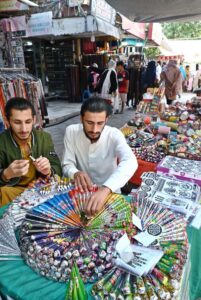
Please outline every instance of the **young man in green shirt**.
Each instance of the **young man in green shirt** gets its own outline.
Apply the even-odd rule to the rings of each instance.
[[[9,100],[6,104],[5,109],[5,113],[7,121],[7,125],[8,129],[3,132],[0,136],[0,206],[3,206],[11,201],[26,189],[29,183],[33,180],[41,176],[45,177],[54,174],[61,175],[61,167],[59,159],[55,151],[51,136],[47,133],[41,130],[34,129],[34,125],[36,117],[34,108],[31,102],[23,98],[16,97]],[[33,161],[30,156],[34,157]]]

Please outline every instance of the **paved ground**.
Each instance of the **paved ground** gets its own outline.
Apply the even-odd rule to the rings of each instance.
[[[79,114],[78,116],[71,118],[57,125],[46,128],[45,127],[45,131],[49,132],[52,136],[55,145],[55,149],[60,158],[61,158],[63,150],[63,140],[66,127],[71,124],[75,124],[80,122]],[[134,111],[135,110],[126,108],[124,114],[120,114],[114,115],[111,116],[108,122],[108,125],[113,126],[119,128],[123,126],[130,118],[131,120],[134,114]]]
[[[48,113],[50,121],[50,127],[45,128],[45,131],[49,132],[52,136],[55,145],[55,149],[61,159],[63,150],[63,140],[65,132],[66,127],[71,124],[75,124],[80,122],[79,115],[80,108],[82,103],[70,103],[64,100],[57,100],[48,102]],[[112,115],[108,121],[108,125],[118,128],[122,127],[129,120],[133,118],[135,111],[131,108],[126,108],[123,114]],[[181,99],[183,103],[190,99],[195,95],[191,93],[183,93]],[[60,124],[56,125],[53,124],[60,122]]]

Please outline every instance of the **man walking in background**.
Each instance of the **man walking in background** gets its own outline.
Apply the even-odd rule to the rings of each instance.
[[[117,74],[118,86],[119,94],[121,101],[121,108],[120,113],[123,113],[126,101],[127,101],[127,96],[129,85],[129,75],[127,71],[125,70],[123,61],[119,61],[118,63],[117,61]]]

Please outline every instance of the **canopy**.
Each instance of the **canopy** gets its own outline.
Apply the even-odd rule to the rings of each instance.
[[[143,22],[147,23],[152,22],[161,22],[178,21],[182,21],[201,20],[201,0],[169,0],[163,1],[165,0],[123,0],[125,1],[119,0],[105,0],[118,11],[132,20],[136,22]]]
[[[103,20],[98,17],[94,17],[90,15],[89,14],[86,18],[82,17],[75,17],[58,19],[54,19],[53,22],[53,28],[52,33],[54,36],[65,35],[73,35],[81,37],[91,37],[92,35],[99,36],[104,36],[108,35],[118,39],[120,38],[120,33],[118,28],[107,22]]]

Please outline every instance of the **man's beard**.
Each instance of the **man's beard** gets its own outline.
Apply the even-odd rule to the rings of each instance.
[[[92,143],[93,141],[93,143],[98,141],[104,128],[104,126],[101,132],[97,132],[95,133],[99,135],[95,138],[92,138],[87,132],[84,126],[83,125],[83,129],[86,136]],[[89,133],[94,134],[93,132],[89,132]]]
[[[24,141],[28,140],[32,132],[33,131],[30,132],[24,132],[28,135],[26,137],[22,137],[19,132],[15,132],[10,124],[10,130],[13,136],[14,137],[15,137],[20,141]],[[32,129],[33,130],[33,126]]]

